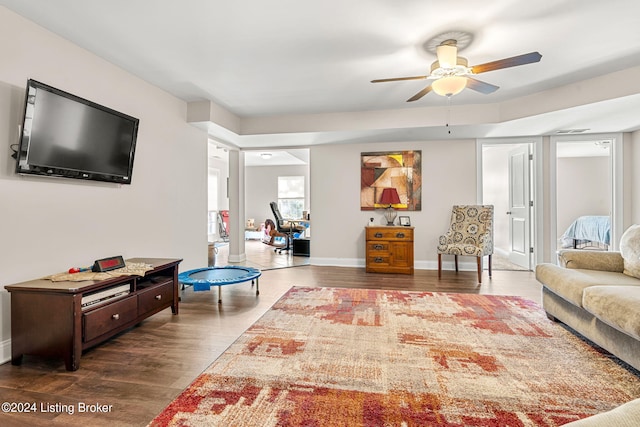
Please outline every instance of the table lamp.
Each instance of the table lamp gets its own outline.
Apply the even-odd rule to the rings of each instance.
[[[397,190],[394,188],[384,188],[381,195],[380,201],[379,203],[383,205],[388,205],[388,206],[384,215],[387,221],[387,226],[393,226],[397,214],[395,210],[392,205],[400,203],[400,199]]]

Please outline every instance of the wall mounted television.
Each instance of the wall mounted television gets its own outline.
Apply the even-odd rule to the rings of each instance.
[[[138,119],[31,79],[27,83],[22,131],[16,161],[16,173],[25,174],[102,181],[124,184],[131,184],[132,173],[139,121]]]

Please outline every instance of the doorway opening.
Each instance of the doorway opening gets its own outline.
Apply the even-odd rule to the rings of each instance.
[[[287,205],[288,211],[281,206],[281,212],[285,212],[293,219],[299,219],[303,216],[307,216],[310,210],[310,195],[309,174],[310,152],[309,148],[266,150],[242,150],[243,164],[242,174],[244,183],[245,198],[242,212],[231,210],[229,196],[230,181],[229,174],[232,149],[219,142],[209,140],[209,242],[210,260],[212,248],[215,256],[215,265],[244,265],[263,270],[276,268],[291,267],[309,264],[309,256],[294,256],[293,251],[274,254],[274,246],[267,243],[271,241],[266,226],[266,220],[275,220],[269,204],[273,201],[282,201]],[[242,262],[229,261],[229,254],[235,241],[232,239],[241,239],[245,258]],[[244,227],[244,233],[238,237],[226,224],[234,216]],[[218,219],[222,216],[226,232],[221,232]],[[305,237],[310,239],[310,228],[306,229]],[[283,180],[288,182],[279,185]]]
[[[536,197],[536,171],[534,165],[536,142],[529,140],[510,140],[488,141],[479,141],[479,179],[478,200],[483,204],[494,205],[494,245],[493,268],[497,270],[519,270],[530,271],[535,264],[536,218],[537,218],[534,201]]]
[[[552,158],[555,162],[553,184],[555,208],[552,212],[553,226],[552,242],[556,251],[564,249],[615,250],[617,241],[616,234],[616,213],[621,209],[616,209],[615,172],[615,151],[616,137],[609,135],[587,135],[580,138],[554,138],[552,146]]]

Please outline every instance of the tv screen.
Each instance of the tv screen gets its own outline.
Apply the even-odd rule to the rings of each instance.
[[[131,183],[134,156],[139,120],[120,112],[33,80],[29,80],[27,86],[22,133],[17,157],[16,172],[20,174],[30,174],[112,182],[127,184]]]

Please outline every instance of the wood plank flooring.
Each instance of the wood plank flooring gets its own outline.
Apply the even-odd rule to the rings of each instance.
[[[309,265],[309,257],[299,256],[294,256],[290,253],[274,253],[274,247],[266,244],[259,240],[245,240],[245,247],[246,261],[239,263],[234,263],[231,265],[239,265],[251,267],[263,270],[305,265]],[[214,265],[219,266],[228,265],[229,245],[228,243],[219,244],[218,242],[215,257],[215,261]]]
[[[275,254],[265,245],[267,252],[261,254],[266,259],[274,256],[279,258],[272,269],[265,269],[259,283],[261,295],[257,296],[250,282],[222,288],[222,304],[217,304],[217,290],[209,292],[194,292],[190,287],[181,292],[180,314],[174,317],[169,309],[156,314],[139,325],[84,353],[80,361],[80,370],[67,373],[61,360],[25,356],[22,366],[0,365],[0,401],[34,405],[30,413],[0,413],[0,425],[5,426],[144,426],[168,404],[292,286],[319,286],[419,290],[509,295],[522,295],[539,303],[541,288],[531,271],[494,271],[491,281],[485,272],[482,285],[477,285],[475,272],[443,272],[442,280],[438,280],[436,271],[417,270],[413,276],[365,273],[364,268],[324,267],[305,265],[287,268],[277,268],[288,256],[291,266],[298,262],[292,256]],[[107,412],[92,412],[88,409],[105,409]]]

